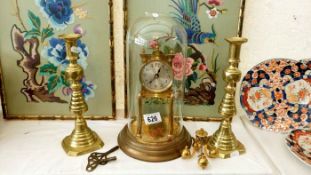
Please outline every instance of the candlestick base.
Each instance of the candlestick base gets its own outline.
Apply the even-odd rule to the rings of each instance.
[[[87,126],[85,121],[77,121],[76,123],[76,127],[71,134],[71,135],[65,137],[62,142],[62,146],[65,152],[70,156],[77,156],[89,153],[101,148],[105,145],[104,144],[103,142],[97,134],[87,127]]]
[[[208,156],[214,158],[224,158],[222,159],[228,158],[239,155],[245,153],[245,148],[243,144],[237,140],[231,128],[231,123],[229,119],[225,119],[221,124],[219,128],[213,135],[208,138],[208,142],[206,146]]]

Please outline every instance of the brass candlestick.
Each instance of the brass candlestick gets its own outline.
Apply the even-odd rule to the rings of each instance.
[[[235,97],[236,87],[236,83],[240,80],[241,76],[241,72],[238,67],[240,60],[239,55],[240,57],[240,50],[243,43],[247,42],[246,38],[237,37],[234,37],[226,39],[230,44],[229,63],[229,67],[224,71],[224,75],[223,77],[227,84],[225,88],[225,94],[221,103],[219,107],[219,112],[224,118],[220,125],[219,129],[211,136],[209,137],[208,142],[206,146],[208,150],[208,156],[215,158],[228,158],[245,153],[245,149],[244,145],[239,142],[236,138],[232,130],[231,125],[232,119],[236,112]]]
[[[67,35],[62,35],[58,37],[65,40],[67,57],[69,61],[69,65],[65,72],[65,78],[69,81],[72,92],[70,104],[69,108],[72,113],[76,116],[75,124],[75,128],[69,136],[65,137],[62,143],[63,148],[69,156],[76,156],[88,153],[96,150],[104,146],[104,144],[97,134],[88,127],[86,121],[83,116],[83,113],[87,111],[88,107],[84,99],[82,91],[82,86],[80,82],[83,78],[84,74],[82,67],[77,63],[78,57],[78,53],[72,51],[72,49],[77,46],[77,40],[82,36],[77,34],[71,34]]]

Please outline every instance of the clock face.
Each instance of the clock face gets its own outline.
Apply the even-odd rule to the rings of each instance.
[[[171,87],[173,79],[173,73],[171,68],[170,65],[164,62],[160,61],[151,61],[143,66],[140,73],[140,79],[143,86],[148,90],[158,92],[162,92],[166,90],[170,87]]]

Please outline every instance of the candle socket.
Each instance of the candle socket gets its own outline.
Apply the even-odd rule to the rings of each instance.
[[[76,116],[75,123],[75,127],[71,134],[65,137],[62,142],[62,146],[65,152],[70,156],[78,156],[84,154],[89,153],[101,148],[104,144],[97,134],[88,127],[86,121],[82,115],[89,109],[85,101],[82,91],[82,86],[81,81],[84,75],[83,68],[76,62],[79,58],[78,53],[72,50],[77,46],[77,40],[81,38],[81,35],[75,34],[69,34],[67,35],[60,35],[59,37],[65,41],[67,58],[69,60],[69,64],[65,72],[66,79],[70,84],[72,91],[71,99],[69,107],[70,111]]]

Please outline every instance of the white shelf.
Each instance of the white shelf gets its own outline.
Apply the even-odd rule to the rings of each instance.
[[[0,120],[0,174],[6,175],[21,174],[25,175],[46,174],[88,174],[85,170],[88,155],[77,157],[68,157],[63,150],[60,144],[65,135],[70,134],[74,124],[73,121],[12,121]],[[160,174],[179,175],[183,174],[187,175],[194,174],[248,174],[275,174],[279,171],[270,163],[268,158],[257,144],[251,137],[245,129],[240,119],[234,121],[233,127],[237,137],[245,144],[248,152],[244,155],[225,160],[219,159],[209,159],[209,165],[207,169],[203,170],[198,167],[196,158],[189,160],[176,159],[172,161],[160,163],[150,163],[139,161],[127,156],[120,150],[111,154],[111,156],[117,156],[118,160],[110,163],[104,166],[99,166],[95,171],[89,174],[131,174],[135,175],[144,174]],[[105,143],[105,147],[98,151],[103,153],[117,144],[117,136],[119,132],[128,120],[118,120],[116,121],[88,121],[89,126],[98,133]],[[210,133],[214,132],[218,127],[219,123],[193,122],[185,122],[185,125],[192,135],[198,128],[204,128]]]
[[[311,167],[307,165],[306,165],[293,155],[288,149],[285,142],[285,137],[286,139],[287,134],[277,133],[272,132],[263,130],[253,126],[249,120],[245,117],[241,117],[244,125],[250,134],[255,140],[263,149],[270,158],[275,165],[279,169],[281,174],[284,175],[310,175],[311,173]]]

